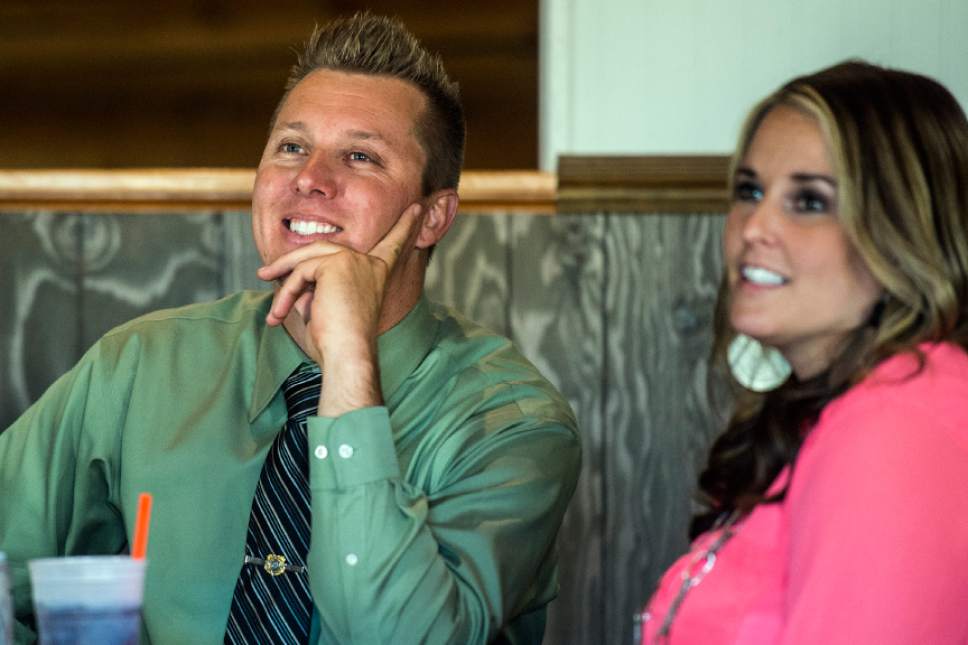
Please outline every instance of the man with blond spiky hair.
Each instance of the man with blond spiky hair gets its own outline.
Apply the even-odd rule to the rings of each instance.
[[[144,605],[144,637],[152,643],[541,643],[547,605],[558,593],[554,540],[579,473],[580,443],[568,403],[509,342],[423,297],[424,276],[431,251],[456,217],[465,125],[457,88],[441,65],[397,20],[361,14],[316,29],[294,68],[274,117],[253,188],[253,235],[264,264],[257,273],[273,291],[235,294],[219,301],[151,314],[109,332],[0,438],[0,547],[11,557],[19,636],[27,636],[30,611],[25,561],[41,556],[125,552],[139,491],[151,491],[156,497]]]

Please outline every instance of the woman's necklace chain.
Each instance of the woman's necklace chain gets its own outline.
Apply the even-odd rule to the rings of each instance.
[[[704,578],[715,566],[719,552],[735,533],[735,526],[741,515],[740,511],[734,510],[725,520],[718,525],[721,531],[714,541],[703,551],[698,552],[691,561],[683,570],[680,575],[682,582],[677,594],[669,606],[664,619],[656,634],[655,643],[666,642],[674,620],[683,602],[689,591],[700,584]],[[645,621],[651,620],[651,616],[647,612],[643,617]]]

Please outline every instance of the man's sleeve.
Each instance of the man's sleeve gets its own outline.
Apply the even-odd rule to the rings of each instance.
[[[333,419],[311,418],[309,428],[313,525],[309,561],[311,590],[323,623],[321,641],[348,643],[486,643],[516,614],[545,605],[556,593],[554,558],[549,556],[565,509],[574,490],[580,465],[580,442],[575,429],[566,422],[544,420],[523,414],[517,404],[511,401],[460,421],[459,428],[437,441],[422,444],[409,462],[409,473],[400,473],[387,408],[366,408]]]
[[[28,559],[61,555],[79,551],[108,553],[119,552],[126,540],[116,508],[111,502],[112,482],[116,481],[116,461],[110,457],[113,448],[82,432],[86,415],[98,415],[94,409],[98,395],[91,390],[92,366],[89,353],[79,364],[53,384],[44,395],[7,429],[0,434],[0,549],[6,552],[10,567],[14,603],[15,643],[33,642],[35,636],[28,626],[33,616],[27,567]]]
[[[798,464],[789,500],[791,516],[790,574],[787,595],[785,645],[816,643],[854,645],[858,643],[900,644],[962,642],[968,629],[964,605],[968,600],[968,481],[968,439],[963,428],[953,428],[930,409],[929,404],[883,397],[865,401],[832,418],[810,459]]]

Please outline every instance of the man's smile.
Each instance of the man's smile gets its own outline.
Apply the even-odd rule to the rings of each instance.
[[[318,234],[334,234],[342,231],[343,229],[335,225],[319,221],[294,218],[284,220],[284,223],[288,230],[302,236],[308,236]]]

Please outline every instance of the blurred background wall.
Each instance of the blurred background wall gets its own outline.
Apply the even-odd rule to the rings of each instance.
[[[294,58],[292,48],[306,39],[315,23],[365,8],[401,17],[425,44],[442,55],[452,78],[460,82],[468,119],[467,167],[474,168],[534,168],[537,154],[537,0],[439,1],[280,0],[271,2],[219,0],[175,0],[147,3],[124,0],[4,0],[0,5],[0,168],[43,167],[255,166],[261,154],[270,118]]]
[[[968,1],[957,0],[541,0],[541,164],[551,170],[559,153],[670,154],[731,152],[744,114],[753,103],[792,77],[853,57],[928,74],[944,84],[968,107]]]

